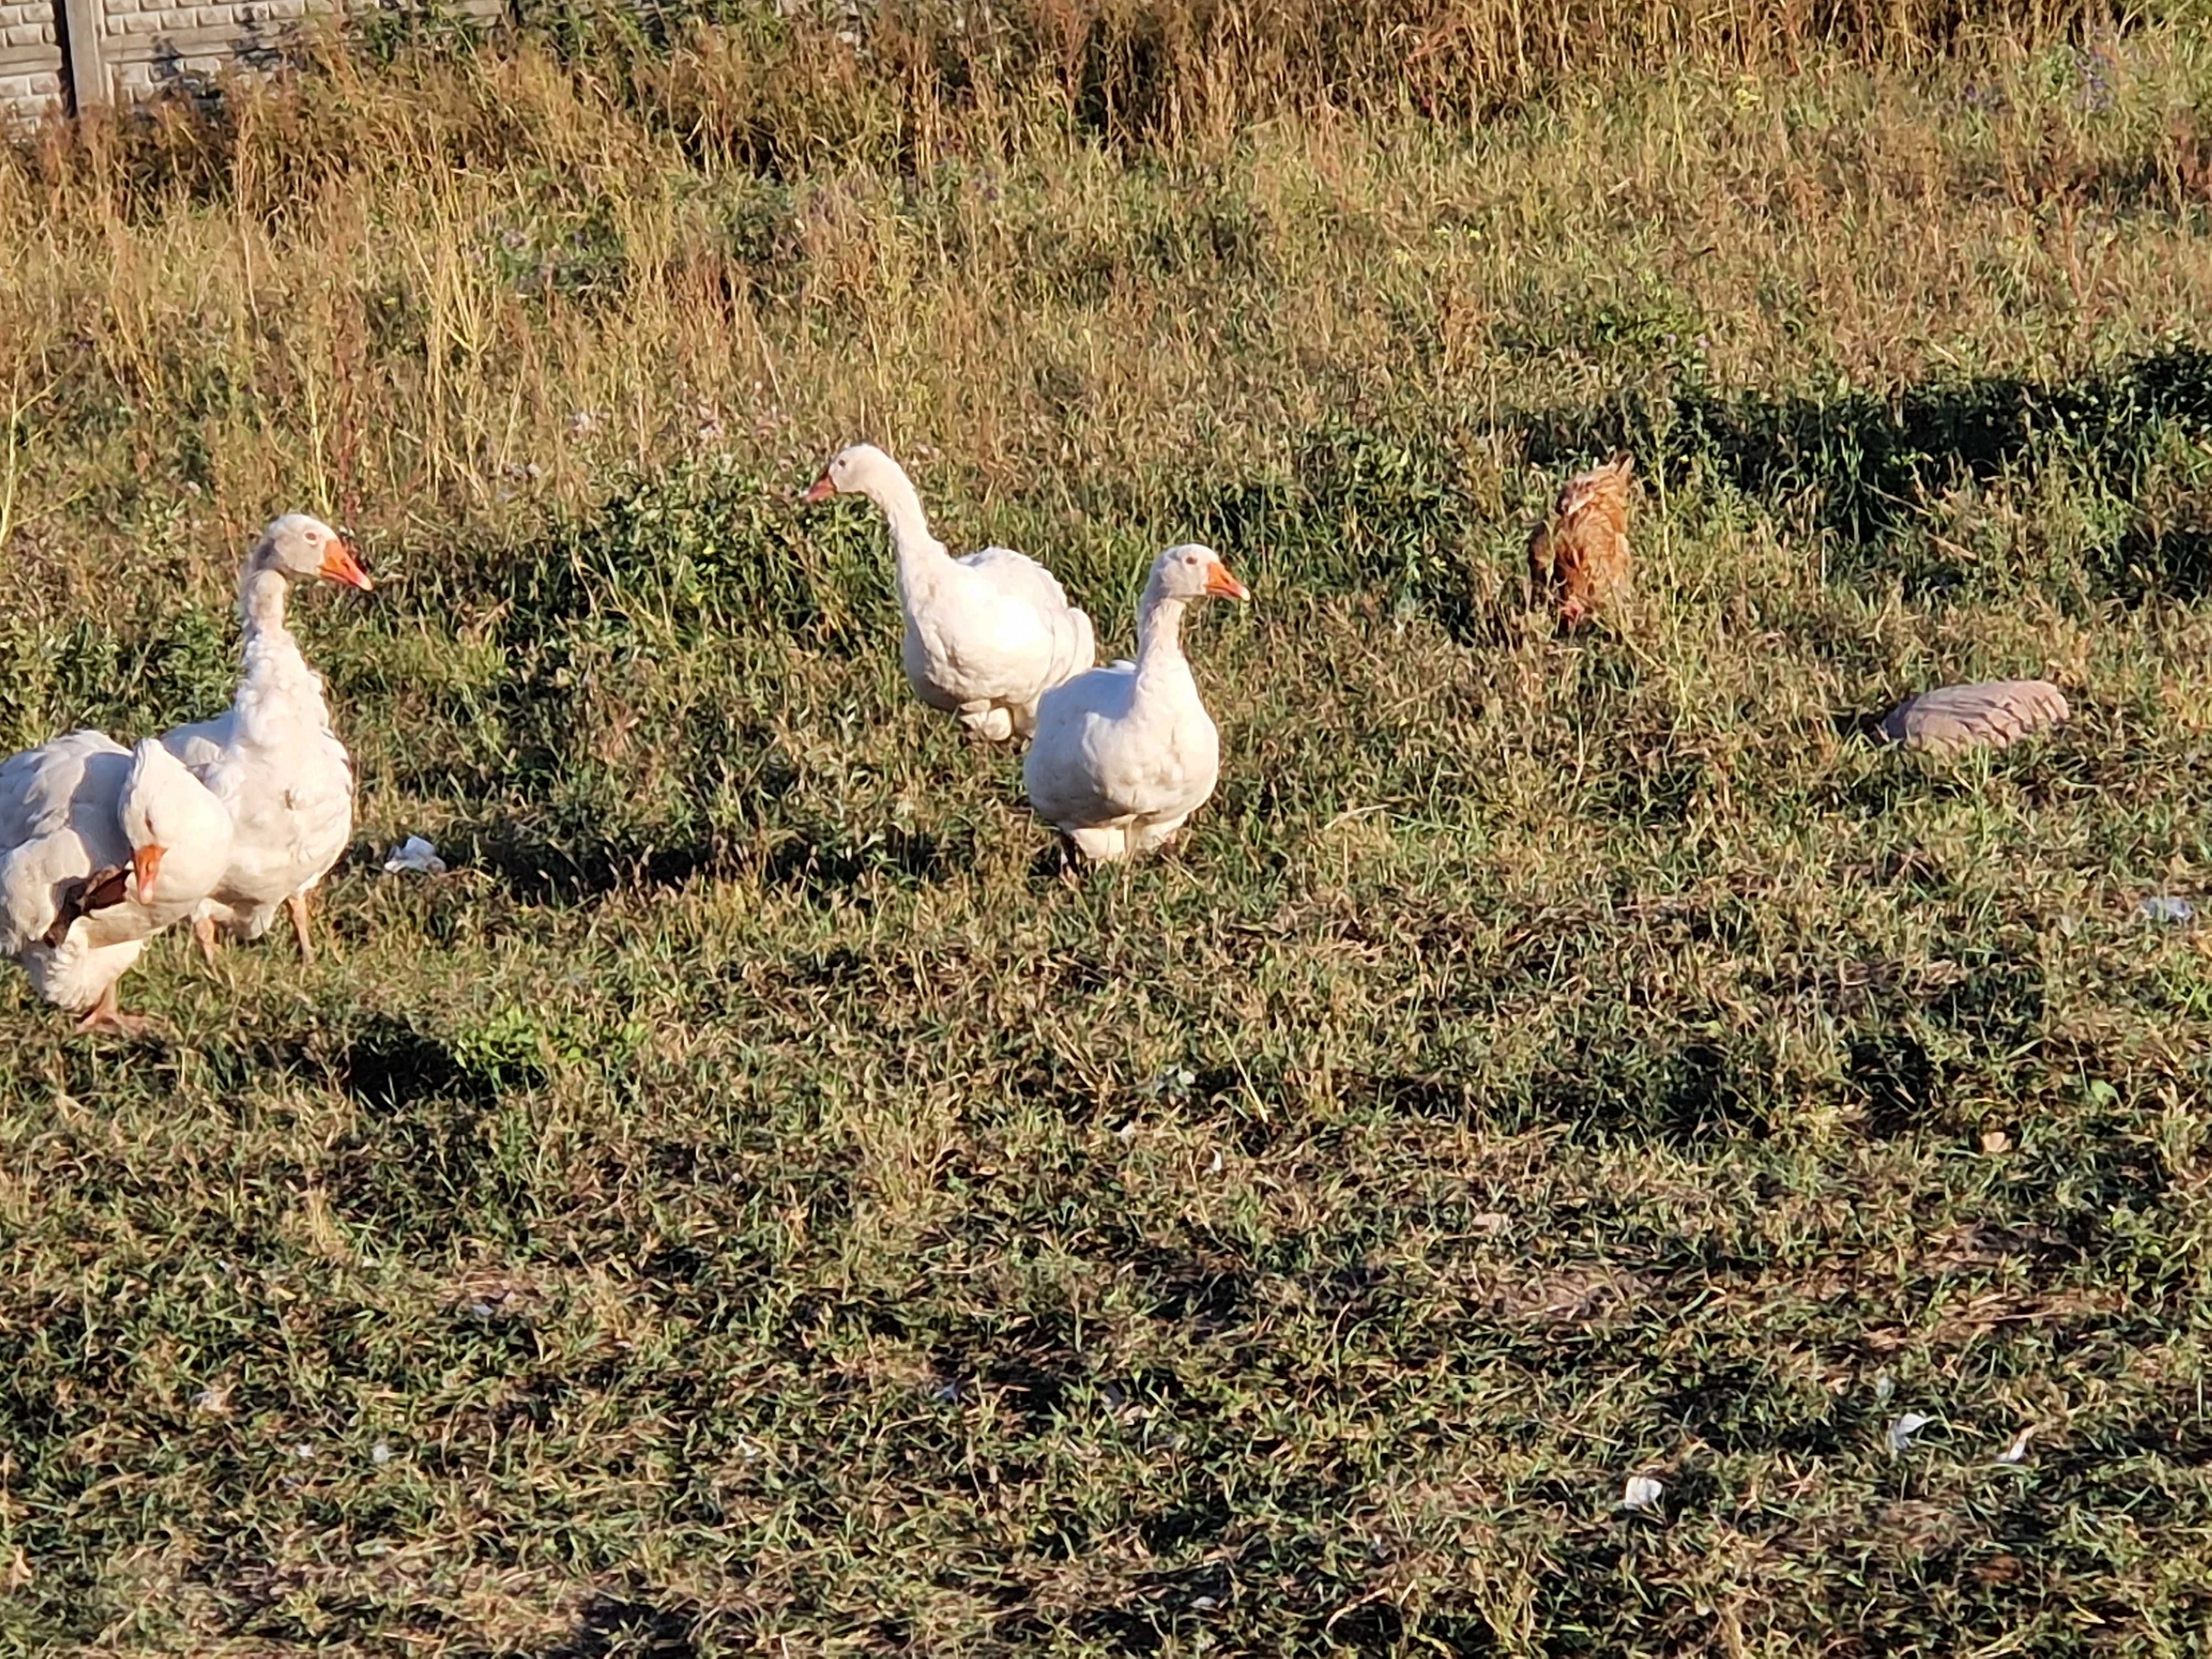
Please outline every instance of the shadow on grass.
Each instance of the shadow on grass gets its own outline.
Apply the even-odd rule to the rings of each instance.
[[[961,862],[960,850],[934,835],[891,829],[854,842],[836,830],[791,836],[757,865],[734,848],[708,839],[683,840],[661,848],[639,844],[621,837],[544,839],[501,819],[486,819],[467,827],[456,838],[470,864],[491,874],[511,897],[527,903],[582,903],[623,894],[660,894],[678,890],[696,880],[729,878],[755,869],[764,886],[820,894],[849,891],[878,877],[907,888],[942,880]]]
[[[1568,1125],[1577,1135],[1602,1141],[1650,1142],[1685,1150],[1714,1141],[1765,1139],[1771,1130],[1755,1073],[1715,1042],[1693,1040],[1650,1066],[1632,1065],[1620,1048],[1602,1041],[1583,1043],[1568,1062],[1542,1070],[1531,1079],[1526,1123]]]
[[[698,1654],[699,1610],[683,1597],[671,1597],[666,1606],[647,1598],[647,1590],[596,1593],[586,1607],[571,1640],[542,1656],[545,1659],[690,1659]]]
[[[335,1081],[346,1094],[364,1106],[386,1109],[429,1099],[449,1099],[475,1107],[489,1106],[498,1097],[495,1082],[479,1071],[465,1066],[447,1045],[396,1019],[381,1016],[373,1018],[349,1040],[334,1063]]]

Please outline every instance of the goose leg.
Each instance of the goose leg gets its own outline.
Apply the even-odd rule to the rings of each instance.
[[[192,923],[192,935],[205,965],[212,970],[217,963],[217,926],[212,917],[201,917]]]
[[[1100,826],[1073,829],[1068,831],[1069,837],[1085,859],[1092,862],[1112,862],[1126,859],[1129,850],[1127,835],[1120,826]]]
[[[1057,879],[1069,888],[1080,888],[1087,868],[1087,861],[1079,845],[1069,832],[1063,829],[1059,830],[1055,837],[1054,848],[1058,857]]]
[[[112,981],[103,992],[99,1001],[80,1018],[76,1030],[81,1034],[105,1032],[132,1036],[142,1036],[149,1029],[150,1022],[144,1017],[123,1014],[118,1008],[117,986]]]
[[[1004,742],[1014,734],[1013,718],[1006,708],[985,701],[962,707],[958,713],[958,719],[971,735],[987,743]]]
[[[314,960],[314,951],[311,942],[307,895],[301,893],[290,896],[285,902],[291,920],[303,963],[312,964]]]
[[[1132,854],[1146,853],[1164,847],[1176,834],[1187,820],[1188,814],[1170,819],[1160,820],[1139,826],[1133,826],[1128,833]]]

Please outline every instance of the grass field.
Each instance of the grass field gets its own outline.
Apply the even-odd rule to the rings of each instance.
[[[298,607],[362,775],[359,846],[325,888],[331,955],[305,972],[279,938],[229,952],[217,980],[174,938],[125,985],[160,1036],[82,1042],[7,975],[0,1017],[0,1650],[219,1655],[1249,1654],[2187,1655],[2212,1647],[2212,933],[2142,920],[2145,896],[2212,896],[2212,46],[2188,13],[2112,26],[2035,13],[1958,36],[1757,26],[1565,6],[1588,31],[1515,35],[1483,13],[1329,36],[1297,2],[1064,15],[916,5],[845,30],[739,8],[704,33],[535,22],[496,53],[397,36],[216,111],[0,151],[0,751],[86,721],[130,736],[220,707],[234,679],[230,593],[252,531],[295,507],[349,526],[380,587]],[[1121,652],[1150,553],[1206,538],[1257,593],[1190,641],[1226,755],[1221,791],[1170,857],[1066,881],[1005,756],[976,749],[906,692],[883,528],[863,505],[794,500],[831,449],[868,435],[905,458],[953,546],[1006,542],[1049,562]],[[1561,476],[1619,445],[1639,460],[1641,598],[1611,626],[1563,639],[1522,611],[1521,542]],[[2034,673],[2066,688],[2072,726],[1998,756],[1938,763],[1871,747],[1864,718],[1933,683]],[[381,849],[418,831],[456,866],[435,882],[382,874]]]

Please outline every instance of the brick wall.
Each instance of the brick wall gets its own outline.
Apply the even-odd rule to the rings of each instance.
[[[346,0],[219,0],[213,3],[185,3],[181,0],[91,0],[74,9],[99,19],[98,71],[92,82],[95,94],[117,102],[204,83],[226,70],[274,69],[284,62],[328,14],[346,9]],[[68,78],[60,32],[71,11],[58,0],[0,0],[0,122],[33,120],[64,104]],[[452,9],[490,22],[503,15],[505,0],[460,0]],[[365,9],[376,0],[354,0]]]
[[[35,116],[62,97],[64,62],[59,40],[56,0],[0,0],[0,119]]]
[[[227,4],[173,4],[171,0],[106,0],[102,61],[114,97],[135,97],[178,83],[210,81],[228,66],[264,70],[276,67],[310,25],[310,0],[234,0]],[[315,0],[314,12],[331,10],[330,0]]]

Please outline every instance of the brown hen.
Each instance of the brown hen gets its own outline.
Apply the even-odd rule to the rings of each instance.
[[[1627,524],[1632,463],[1625,454],[1571,478],[1558,495],[1550,519],[1533,533],[1529,544],[1529,572],[1537,592],[1558,604],[1560,620],[1571,627],[1626,594],[1632,574]]]

